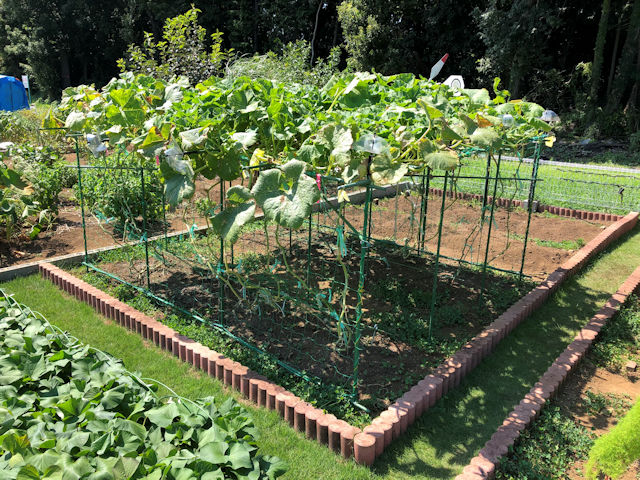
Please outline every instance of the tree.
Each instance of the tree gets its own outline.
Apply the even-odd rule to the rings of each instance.
[[[57,98],[64,87],[79,83],[101,82],[117,73],[114,60],[137,34],[136,27],[141,11],[135,0],[115,0],[109,3],[86,0],[23,0],[11,2],[0,2],[0,30],[5,34],[0,36],[0,65],[14,75],[27,72],[45,97]]]
[[[435,62],[445,53],[450,53],[450,59],[442,75],[446,77],[446,72],[463,74],[468,78],[475,75],[475,64],[483,49],[470,13],[474,8],[484,6],[484,0],[474,0],[466,2],[443,0],[436,2],[425,2],[418,0],[402,0],[391,2],[380,0],[345,0],[339,5],[338,10],[350,66],[359,70],[374,69],[386,74],[407,71],[427,75]]]
[[[640,87],[640,0],[633,0],[629,2],[631,9],[631,13],[628,25],[626,36],[618,63],[607,107],[610,112],[616,109],[624,106],[627,110],[637,110],[638,106],[638,90]]]
[[[592,80],[590,92],[590,95],[592,102],[596,102],[601,83],[601,78],[604,60],[604,49],[607,35],[609,19],[609,15],[611,4],[611,0],[603,0],[602,5],[602,12],[600,18],[594,51],[594,56],[592,70]]]
[[[222,69],[231,52],[222,49],[222,33],[216,32],[211,35],[211,46],[207,46],[207,30],[198,24],[198,15],[201,11],[193,7],[185,13],[172,18],[167,18],[164,25],[161,41],[156,42],[152,33],[145,32],[145,37],[142,47],[131,44],[127,50],[127,58],[118,60],[118,65],[123,72],[128,70],[137,73],[142,73],[167,80],[179,76],[186,76],[193,83],[199,83],[210,77],[218,74]]]

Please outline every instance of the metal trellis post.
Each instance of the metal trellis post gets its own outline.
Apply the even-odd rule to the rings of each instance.
[[[431,301],[429,316],[428,336],[430,340],[432,337],[432,323],[434,318],[434,314],[436,302],[437,286],[439,265],[442,231],[447,189],[448,171],[445,171],[442,199],[440,215],[438,227],[438,236],[434,270],[432,290]]]
[[[521,264],[519,274],[519,280],[522,280],[527,245],[533,207],[533,203],[535,196],[535,189],[537,180],[538,170],[542,140],[538,140],[536,146],[532,170],[530,186],[528,198],[528,217],[524,240],[524,244],[522,253]]]
[[[145,250],[146,274],[147,284],[147,288],[150,288],[150,271],[149,262],[148,241],[147,220],[147,216],[146,193],[145,186],[144,167],[140,167],[141,187],[142,200],[143,216],[143,234]]]

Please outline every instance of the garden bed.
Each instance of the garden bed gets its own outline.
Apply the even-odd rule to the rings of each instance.
[[[486,283],[489,287],[482,293],[482,272],[478,269],[441,264],[439,275],[439,299],[433,323],[433,340],[429,339],[428,324],[433,275],[431,257],[404,258],[387,248],[372,254],[367,262],[368,273],[364,296],[360,364],[360,394],[358,400],[376,411],[383,409],[503,312],[534,284],[528,281],[518,282],[517,277],[499,274],[487,273]],[[341,374],[353,368],[353,352],[336,348],[335,321],[324,323],[311,317],[314,313],[305,305],[287,304],[285,313],[264,306],[260,314],[240,302],[234,305],[229,298],[223,323],[233,333],[310,375],[338,385],[344,382]],[[218,320],[218,280],[185,262],[173,261],[165,263],[154,257],[150,259],[151,273],[151,292],[213,321]],[[138,250],[128,259],[106,253],[105,260],[97,263],[98,267],[130,283],[145,285],[145,263]],[[313,278],[330,278],[340,272],[328,272],[327,265],[314,264]],[[312,257],[331,257],[327,247],[313,248]],[[320,291],[326,291],[331,280],[319,280],[316,285]],[[277,282],[283,284],[292,281],[283,270],[271,274],[286,277]],[[304,272],[305,261],[290,266]],[[354,293],[349,293],[348,302],[355,304]],[[161,309],[156,312],[157,317],[163,317],[166,312]],[[120,288],[124,295],[132,295],[132,291]],[[117,287],[118,282],[112,280],[111,287]],[[358,267],[350,264],[349,269]]]
[[[204,236],[149,243],[149,292],[208,321],[217,321],[235,335],[301,372],[328,384],[335,395],[350,391],[349,377],[359,357],[358,400],[376,414],[387,406],[489,324],[533,286],[532,281],[546,276],[583,244],[601,232],[602,224],[541,214],[533,214],[524,272],[531,280],[487,269],[448,259],[441,260],[436,291],[436,308],[431,316],[434,258],[432,254],[416,255],[415,195],[402,196],[380,199],[372,208],[374,240],[366,261],[362,311],[362,332],[359,353],[340,345],[338,319],[314,307],[315,300],[308,291],[296,289],[297,276],[307,276],[314,291],[328,299],[329,307],[339,310],[341,300],[346,300],[347,315],[356,316],[359,241],[345,235],[345,269],[348,273],[349,292],[341,298],[345,274],[337,260],[338,239],[334,229],[323,226],[324,214],[314,215],[311,230],[314,239],[311,250],[307,250],[308,226],[294,232],[279,233],[280,248],[286,250],[290,269],[284,268],[286,258],[274,240],[276,227],[268,226],[269,244],[261,223],[253,225],[234,246],[231,262],[265,295],[286,290],[289,296],[279,296],[280,304],[260,298],[233,298],[232,292],[245,291],[244,279],[232,278],[225,288],[223,305],[219,302],[221,287],[213,265],[206,266],[206,259],[219,256],[218,240]],[[528,215],[523,209],[495,209],[491,247],[489,251],[490,266],[512,270],[519,266]],[[446,256],[457,257],[472,233],[471,227],[479,222],[481,204],[472,201],[447,199],[441,252]],[[100,255],[94,262],[97,267],[133,285],[146,287],[146,261],[142,245]],[[425,250],[436,249],[434,234],[437,230],[437,218],[428,214]],[[126,300],[135,296],[133,290],[114,281],[100,285]],[[362,207],[350,206],[345,216],[356,228],[360,227]],[[166,304],[150,307],[157,317],[165,317]],[[486,226],[476,242],[481,245],[486,237]],[[473,250],[467,261],[482,260]],[[441,201],[441,197],[430,196],[431,206]],[[385,240],[395,239],[400,245]]]
[[[532,213],[523,272],[537,279],[543,279],[576,250],[593,238],[610,222],[598,222],[562,217],[546,213]],[[476,263],[483,263],[491,212],[485,209],[485,223],[481,228],[482,203],[477,201],[446,198],[441,247],[441,254],[454,258],[459,258]],[[502,269],[516,271],[520,269],[528,216],[527,211],[521,208],[506,208],[495,206],[488,255],[488,265]],[[395,198],[380,199],[372,208],[373,238],[393,239],[399,244],[417,248],[418,217],[420,210],[420,198],[412,192],[409,196],[402,194]],[[425,250],[435,252],[437,248],[437,232],[442,196],[429,195],[425,239]],[[361,226],[362,215],[350,208],[347,212],[347,217],[355,226]]]

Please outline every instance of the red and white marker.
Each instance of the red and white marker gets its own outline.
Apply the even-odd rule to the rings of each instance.
[[[433,80],[439,73],[440,72],[449,56],[448,52],[432,67],[430,74],[429,80]]]

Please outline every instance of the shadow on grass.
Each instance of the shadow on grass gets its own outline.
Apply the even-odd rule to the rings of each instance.
[[[493,353],[465,378],[457,388],[450,392],[410,427],[406,434],[397,441],[378,459],[373,469],[379,476],[402,472],[405,476],[418,475],[424,478],[442,479],[455,477],[486,443],[507,415],[572,340],[577,332],[602,306],[616,289],[599,290],[586,287],[581,279],[597,267],[607,273],[620,278],[615,284],[620,285],[626,276],[620,271],[608,272],[606,263],[596,265],[603,256],[621,246],[621,240],[610,247],[584,270],[581,276],[569,279],[553,297],[502,341]],[[636,229],[633,233],[624,237],[623,241],[640,242],[640,230]]]

